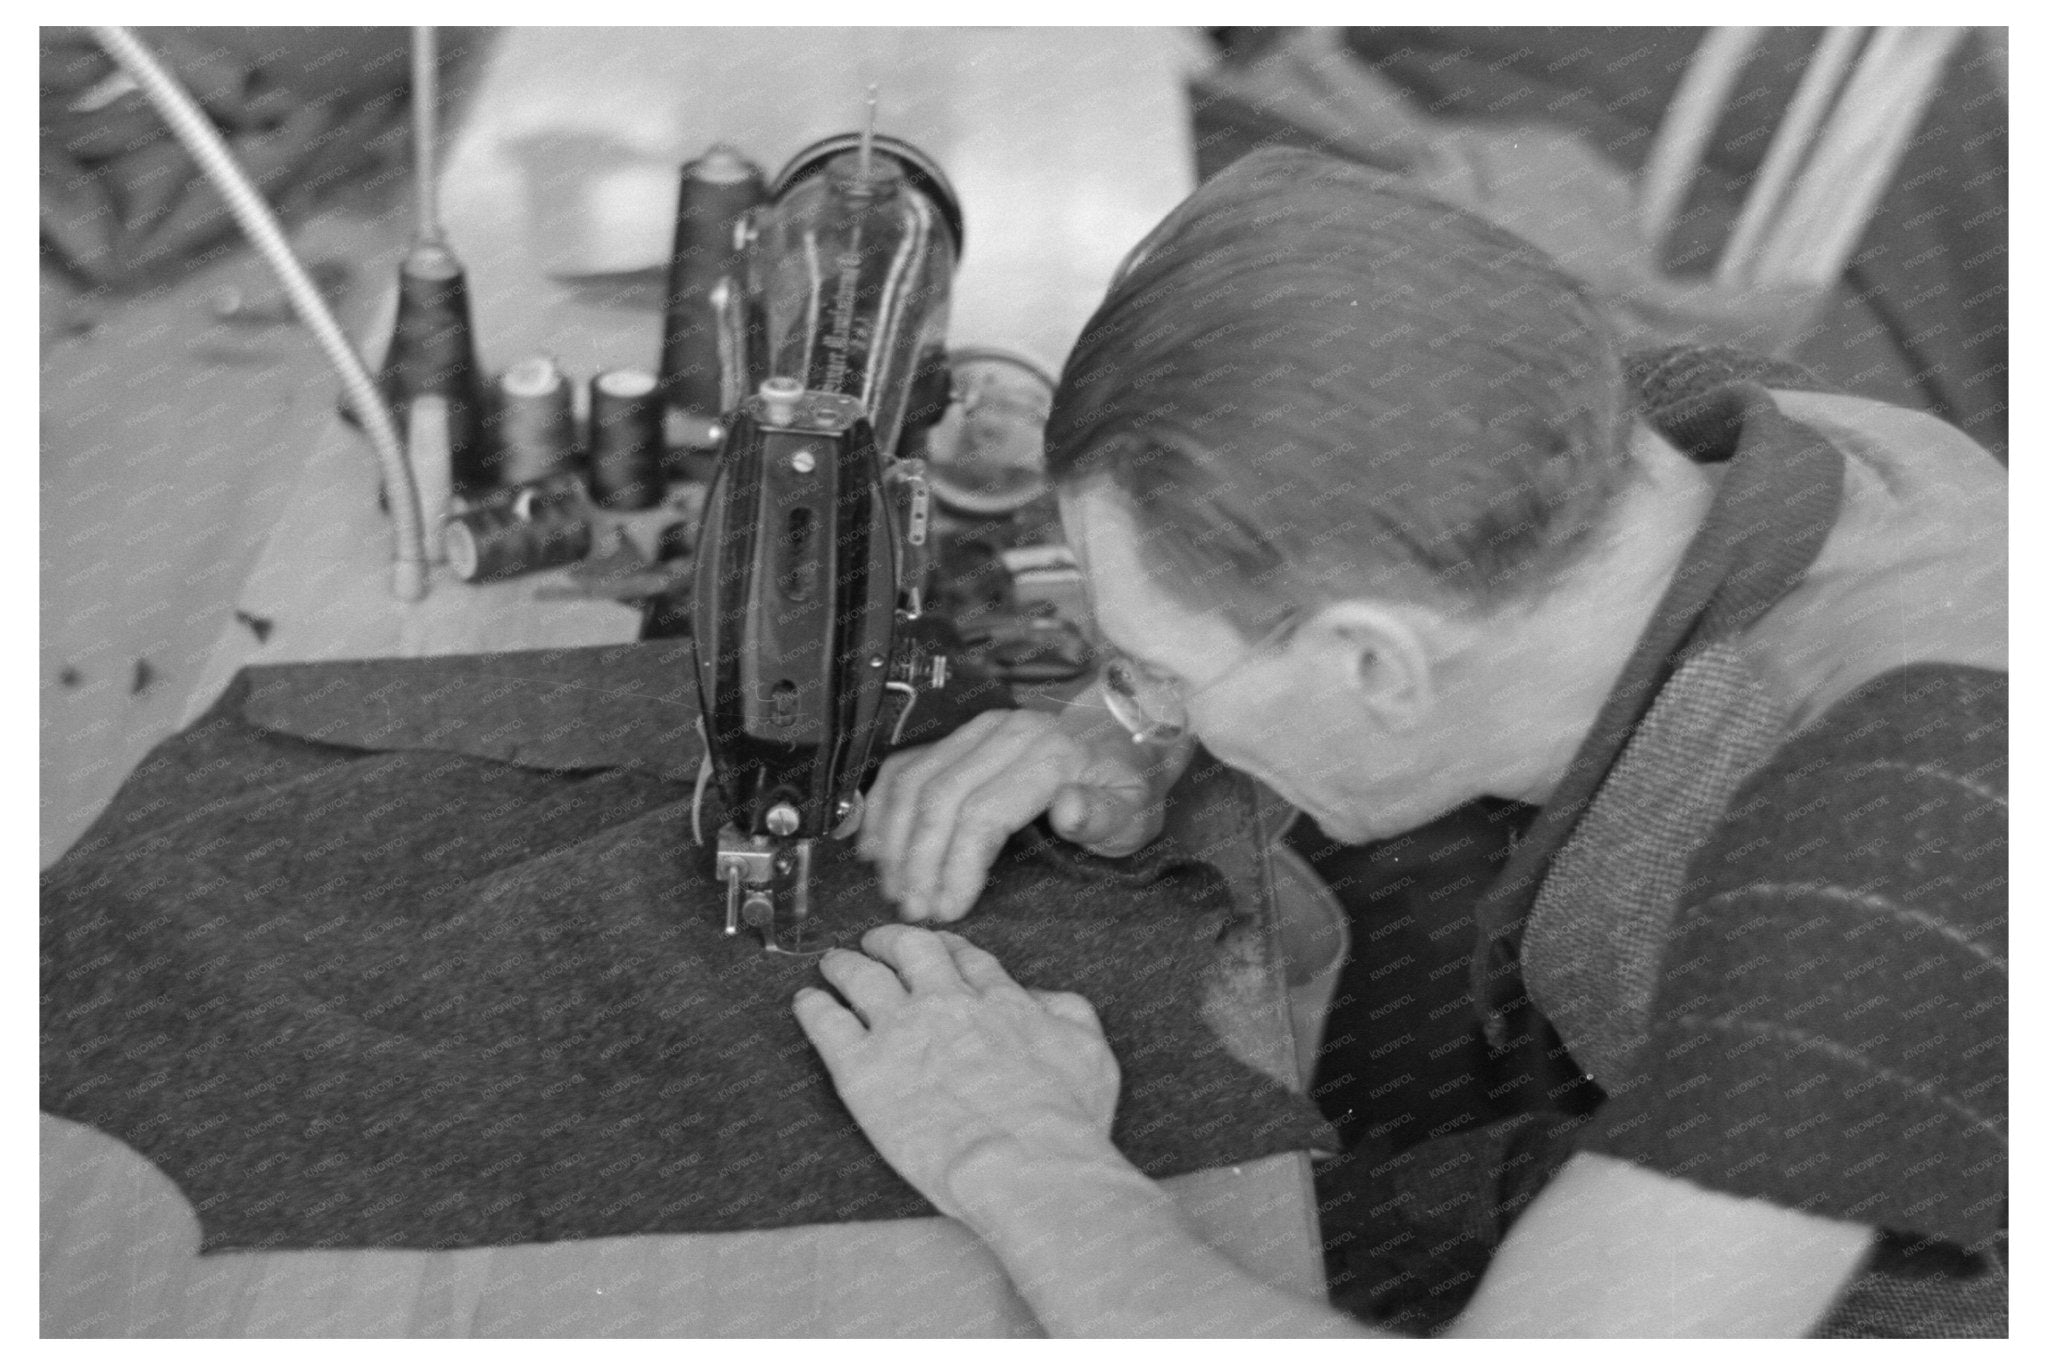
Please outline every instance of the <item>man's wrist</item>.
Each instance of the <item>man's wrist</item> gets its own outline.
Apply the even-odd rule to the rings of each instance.
[[[1261,1283],[1199,1239],[1174,1198],[1102,1142],[1098,1149],[980,1152],[961,1185],[963,1221],[986,1243],[1045,1329],[1055,1336],[1187,1336],[1265,1334],[1293,1336],[1350,1333],[1354,1324],[1319,1303],[1295,1298]]]
[[[997,1245],[1040,1226],[1057,1226],[1076,1217],[1085,1218],[1096,1205],[1156,1199],[1170,1203],[1166,1195],[1122,1156],[1105,1136],[1075,1134],[1066,1138],[1042,1137],[1031,1144],[1011,1140],[987,1144],[967,1154],[953,1167],[948,1184],[961,1220],[986,1241]]]

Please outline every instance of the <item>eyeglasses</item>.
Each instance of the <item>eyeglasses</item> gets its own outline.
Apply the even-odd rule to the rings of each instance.
[[[1179,678],[1163,675],[1109,645],[1100,649],[1100,677],[1108,710],[1139,744],[1166,744],[1182,738],[1189,730],[1188,706],[1192,699],[1215,687],[1284,638],[1297,623],[1291,611],[1232,664],[1198,688],[1187,689]]]

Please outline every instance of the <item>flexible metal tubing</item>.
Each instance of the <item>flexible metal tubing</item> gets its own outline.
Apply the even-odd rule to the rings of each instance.
[[[419,601],[427,591],[424,532],[418,492],[394,420],[371,375],[296,256],[270,208],[244,174],[212,124],[142,42],[123,26],[102,26],[93,29],[97,41],[142,90],[220,192],[240,226],[278,276],[297,313],[337,371],[381,463],[392,506],[394,540],[393,593],[403,601]]]

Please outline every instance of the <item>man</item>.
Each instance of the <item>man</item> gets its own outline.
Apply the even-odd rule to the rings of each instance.
[[[1513,1223],[1454,1332],[1484,1335],[2002,1334],[2005,1153],[2003,477],[1982,451],[1937,421],[1853,399],[1650,373],[1631,387],[1602,314],[1533,249],[1385,177],[1302,152],[1249,156],[1204,186],[1143,244],[1076,345],[1048,429],[1049,462],[1110,656],[1099,689],[1062,717],[1000,712],[883,766],[860,842],[905,920],[944,924],[967,913],[1004,839],[1043,814],[1063,837],[1112,855],[1149,841],[1194,738],[1352,843],[1393,836],[1484,795],[1544,808],[1485,903],[1474,992],[1495,1034],[1528,997],[1606,1095],[1561,1168]],[[1027,992],[958,934],[901,923],[821,961],[832,989],[800,992],[795,1012],[876,1148],[930,1200],[984,1238],[1050,1331],[1080,1334],[1343,1334],[1364,1324],[1259,1284],[1194,1238],[1169,1200],[1110,1145],[1118,1073],[1085,1000]]]

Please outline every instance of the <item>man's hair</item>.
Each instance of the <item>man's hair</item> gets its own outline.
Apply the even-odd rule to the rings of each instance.
[[[1187,607],[1220,612],[1245,632],[1267,627],[1280,615],[1348,596],[1396,596],[1488,606],[1541,591],[1589,541],[1628,474],[1626,389],[1614,329],[1585,292],[1535,247],[1381,172],[1305,151],[1271,148],[1234,163],[1178,207],[1136,250],[1078,341],[1059,386],[1046,434],[1050,475],[1063,488],[1107,480],[1133,512],[1150,576]]]

